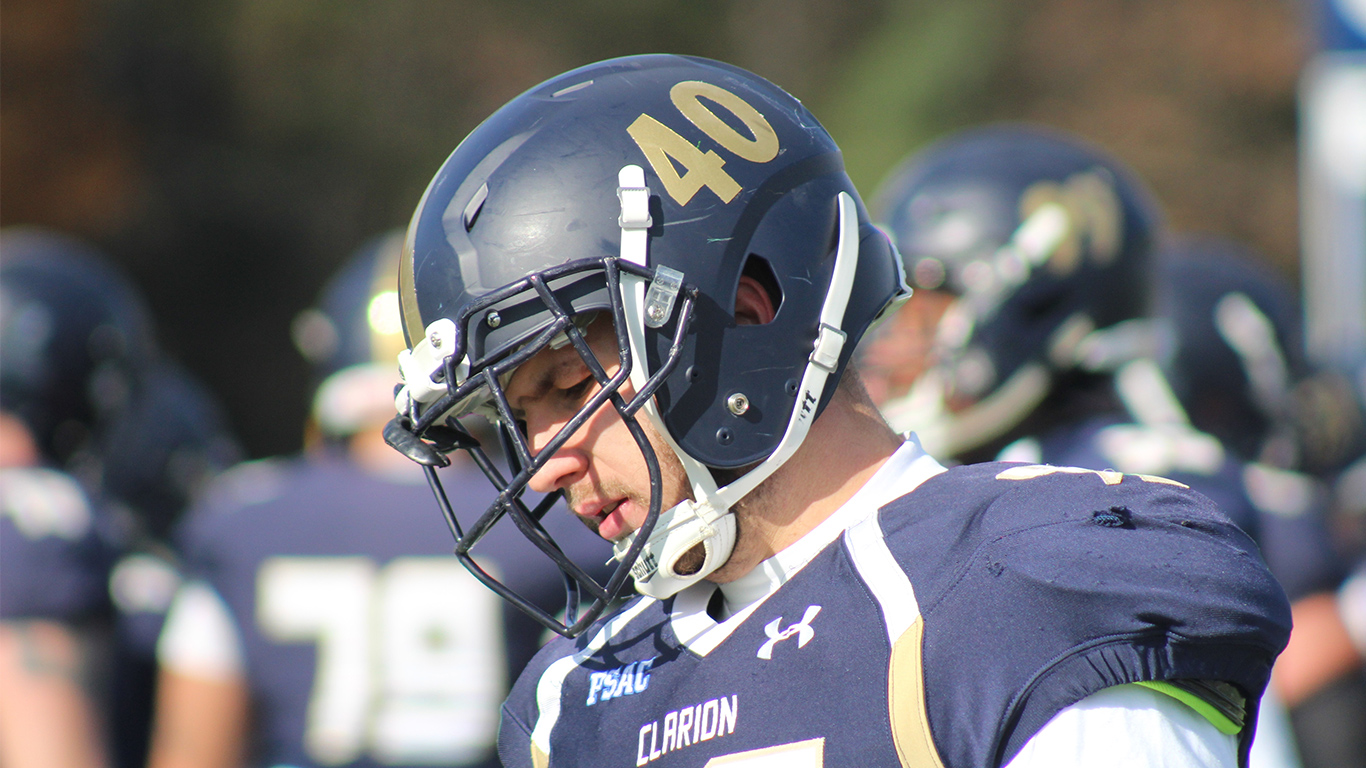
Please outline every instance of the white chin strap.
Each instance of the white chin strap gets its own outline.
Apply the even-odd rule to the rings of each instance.
[[[732,553],[736,538],[735,518],[729,508],[718,508],[709,504],[686,501],[661,513],[655,528],[631,570],[637,591],[648,596],[664,599],[703,579],[725,563]],[[621,558],[634,540],[633,535],[614,543],[614,556]],[[700,546],[703,555],[701,563],[696,563],[695,555],[685,563],[685,556]],[[688,573],[679,573],[680,566],[688,566]]]
[[[640,410],[684,467],[691,485],[693,498],[663,512],[631,571],[638,592],[662,600],[707,577],[730,558],[736,539],[736,524],[731,508],[787,461],[805,439],[830,376],[836,371],[846,336],[840,329],[858,265],[859,245],[857,209],[853,198],[843,191],[838,195],[839,237],[832,278],[820,316],[819,333],[805,369],[785,434],[772,454],[739,479],[724,488],[718,488],[709,468],[692,458],[678,446],[665,427],[652,400]],[[619,194],[622,204],[621,260],[647,266],[648,195],[642,168],[632,165],[623,167],[619,175]],[[638,392],[648,380],[644,339],[646,280],[622,274],[622,293],[633,361],[631,379]],[[613,545],[618,558],[624,555],[635,538],[631,535]],[[700,546],[703,555],[700,568],[688,554]]]

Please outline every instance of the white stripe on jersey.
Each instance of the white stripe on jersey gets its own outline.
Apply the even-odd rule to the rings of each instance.
[[[890,646],[895,643],[920,615],[916,598],[911,582],[886,545],[879,523],[878,516],[874,515],[845,531],[844,540],[855,568],[878,602],[882,612]]]
[[[654,598],[642,596],[637,602],[610,618],[583,649],[572,656],[562,657],[551,664],[540,677],[537,687],[537,700],[539,715],[531,736],[531,742],[545,754],[550,754],[550,735],[560,716],[563,684],[570,673],[598,651],[613,637],[648,607],[657,602]]]

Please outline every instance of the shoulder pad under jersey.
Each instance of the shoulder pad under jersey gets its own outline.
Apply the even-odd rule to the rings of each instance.
[[[968,764],[990,755],[1004,763],[1059,710],[1104,687],[1145,680],[1197,679],[1233,682],[1254,704],[1265,688],[1272,663],[1289,638],[1290,614],[1285,595],[1266,567],[1254,542],[1207,498],[1165,478],[1042,465],[989,463],[953,468],[882,508],[879,520],[889,548],[912,581],[924,621],[925,693],[932,720],[959,723],[952,733],[969,734],[954,744],[938,744],[952,763]]]

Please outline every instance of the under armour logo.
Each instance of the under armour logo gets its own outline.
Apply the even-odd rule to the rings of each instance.
[[[806,610],[800,622],[795,623],[784,629],[778,629],[783,617],[776,618],[765,626],[764,630],[769,639],[760,648],[757,653],[757,657],[766,660],[771,660],[773,648],[777,643],[796,635],[798,639],[798,648],[804,647],[814,636],[814,631],[809,625],[822,609],[820,605],[810,605]]]

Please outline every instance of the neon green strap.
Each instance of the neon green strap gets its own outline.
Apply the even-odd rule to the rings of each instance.
[[[1214,687],[1232,688],[1221,684],[1209,684],[1202,681],[1180,681],[1140,681],[1136,684],[1169,696],[1186,705],[1205,718],[1223,734],[1236,735],[1241,731],[1244,724],[1245,705],[1240,694],[1217,689]]]

